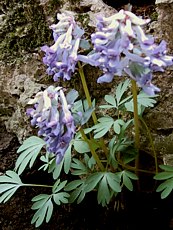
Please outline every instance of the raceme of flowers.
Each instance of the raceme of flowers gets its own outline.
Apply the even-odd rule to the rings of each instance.
[[[74,120],[70,110],[71,105],[68,104],[62,88],[63,87],[58,87],[50,86],[42,92],[37,93],[34,99],[31,99],[27,104],[34,104],[34,108],[27,109],[27,113],[31,118],[31,125],[35,126],[39,128],[38,135],[43,137],[46,142],[47,146],[47,151],[56,155],[56,160],[57,164],[61,162],[70,142],[73,138],[75,131]]]
[[[100,67],[103,71],[103,75],[98,78],[97,82],[100,83],[107,82],[111,82],[116,74],[118,76],[128,75],[137,82],[140,87],[142,87],[145,92],[150,95],[154,95],[155,93],[161,91],[151,83],[153,71],[163,71],[164,68],[173,64],[173,56],[168,56],[166,53],[166,42],[162,41],[158,46],[154,42],[154,37],[150,35],[148,36],[146,35],[141,27],[147,24],[151,20],[147,19],[145,20],[136,16],[136,15],[129,11],[120,10],[119,12],[109,17],[98,16],[97,31],[91,35],[91,39],[94,47],[94,50],[87,56],[79,55],[78,59],[91,65]]]
[[[43,58],[43,62],[48,66],[47,71],[48,75],[53,75],[54,81],[58,81],[59,78],[62,78],[64,80],[69,80],[71,79],[71,75],[75,70],[75,66],[77,62],[77,52],[80,45],[80,41],[83,34],[84,34],[84,30],[81,29],[76,23],[73,16],[63,13],[61,14],[57,14],[57,19],[60,21],[56,24],[51,25],[50,27],[53,31],[54,42],[55,42],[50,48],[46,45],[41,48],[45,53],[45,57]]]

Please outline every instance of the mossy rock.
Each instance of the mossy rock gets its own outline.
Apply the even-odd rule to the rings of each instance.
[[[35,51],[38,47],[42,46],[45,42],[49,42],[51,37],[50,30],[47,25],[43,9],[39,1],[32,0],[28,1],[29,0],[15,0],[11,1],[5,0],[0,5],[2,9],[1,16],[0,21],[1,19],[1,26],[0,39],[0,60],[7,62],[15,58],[20,58],[26,54],[24,53],[30,53]]]

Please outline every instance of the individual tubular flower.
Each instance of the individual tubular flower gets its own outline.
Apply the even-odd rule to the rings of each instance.
[[[34,108],[28,108],[27,113],[31,118],[31,124],[39,128],[38,133],[39,136],[43,136],[46,142],[47,146],[47,151],[56,155],[56,161],[58,165],[63,158],[64,155],[68,147],[71,140],[73,139],[75,130],[74,120],[69,108],[73,105],[68,104],[62,88],[58,87],[49,86],[47,89],[42,92],[37,93],[34,99],[31,99],[27,104],[34,104]]]
[[[75,66],[77,62],[77,53],[80,46],[80,44],[81,38],[84,33],[84,32],[76,23],[73,16],[63,13],[61,14],[57,14],[57,19],[60,21],[56,24],[51,25],[50,27],[53,31],[54,42],[55,42],[50,48],[46,45],[41,48],[45,53],[45,55],[43,59],[44,64],[46,64],[48,68],[47,67],[47,71],[48,75],[53,75],[54,82],[61,78],[64,80],[69,80],[71,79],[71,75],[75,70]]]
[[[120,10],[119,12],[109,17],[98,16],[97,31],[91,35],[91,38],[94,48],[93,52],[87,56],[78,55],[78,59],[90,64],[94,66],[98,66],[103,72],[102,76],[98,78],[98,83],[108,82],[112,81],[115,75],[119,76],[128,75],[137,81],[138,85],[143,88],[144,91],[152,94],[159,89],[151,84],[153,70],[154,71],[162,71],[166,67],[173,64],[173,57],[166,55],[166,42],[162,41],[158,46],[154,42],[154,37],[145,35],[144,30],[140,27],[146,24],[151,20],[147,19],[143,19],[138,17],[130,11]],[[142,75],[142,73],[135,74],[131,72],[131,67],[134,64],[140,68],[146,68],[150,75]]]

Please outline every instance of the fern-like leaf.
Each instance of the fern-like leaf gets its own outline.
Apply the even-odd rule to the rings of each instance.
[[[19,153],[20,154],[16,162],[15,169],[19,175],[23,172],[28,165],[29,165],[30,169],[32,167],[42,148],[45,144],[45,141],[44,141],[40,138],[36,136],[32,136],[30,137],[24,141],[22,145],[21,145],[17,151],[17,153]]]

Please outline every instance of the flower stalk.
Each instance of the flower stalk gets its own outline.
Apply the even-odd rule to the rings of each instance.
[[[97,154],[93,148],[92,144],[88,138],[87,137],[83,129],[82,130],[81,126],[79,130],[81,134],[83,139],[89,146],[91,153],[93,157],[96,161],[98,166],[101,170],[101,171],[105,171],[104,165],[102,163],[100,159]]]
[[[81,79],[82,83],[85,94],[89,107],[92,107],[92,104],[90,95],[86,81],[85,76],[83,71],[83,67],[81,65],[79,61],[78,63],[79,68],[79,72]],[[104,152],[106,156],[107,158],[108,156],[108,152],[107,147],[106,147],[103,139],[100,140],[100,145]],[[94,111],[92,113],[92,118],[95,125],[98,123],[96,115]]]
[[[81,62],[78,62],[79,70],[79,72],[81,79],[84,91],[89,107],[92,107],[92,103],[90,95],[86,81],[82,66],[80,63]],[[94,124],[97,124],[97,118],[95,113],[93,110],[92,115],[92,117]]]
[[[137,170],[139,166],[139,156],[140,140],[139,124],[138,112],[138,108],[137,95],[137,87],[136,82],[135,80],[131,80],[132,86],[133,101],[134,111],[134,120],[135,136],[135,147],[137,152],[137,156],[135,161],[135,165],[136,169]]]

